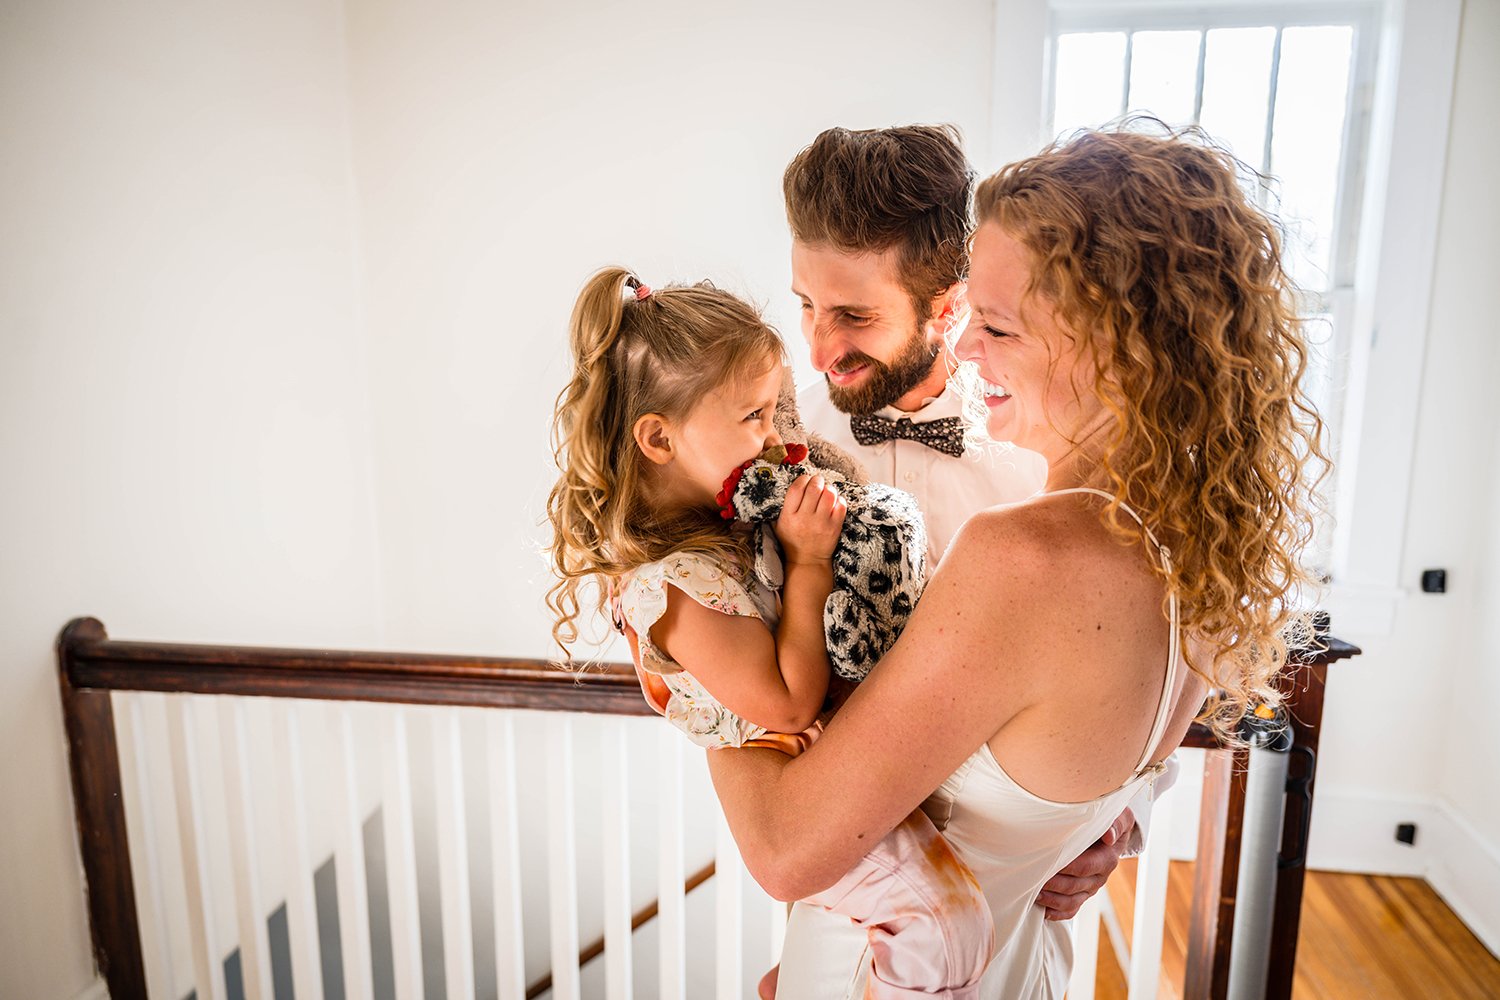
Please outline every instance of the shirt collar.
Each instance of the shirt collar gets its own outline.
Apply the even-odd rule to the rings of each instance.
[[[948,417],[963,417],[962,399],[960,394],[950,386],[946,386],[938,396],[925,399],[921,408],[911,412],[902,411],[893,406],[888,406],[873,414],[893,421],[906,417],[916,422],[923,422]]]

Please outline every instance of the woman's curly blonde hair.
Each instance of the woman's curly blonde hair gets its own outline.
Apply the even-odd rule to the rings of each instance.
[[[602,614],[611,586],[628,572],[678,551],[705,552],[731,565],[745,565],[745,545],[715,511],[665,510],[649,501],[653,478],[632,434],[638,418],[653,413],[680,420],[710,391],[738,378],[755,378],[785,361],[782,340],[748,303],[708,283],[649,290],[628,270],[612,266],[593,274],[578,297],[570,319],[571,377],[557,398],[553,422],[553,451],[560,476],[548,496],[547,511],[554,535],[549,554],[556,579],[545,598],[554,619],[552,635],[566,659],[579,636],[580,588],[589,583],[597,585],[592,608]]]
[[[1097,484],[1144,514],[1173,556],[1166,587],[1179,598],[1182,627],[1214,650],[1212,663],[1188,663],[1216,689],[1201,715],[1220,736],[1229,739],[1247,710],[1260,702],[1277,703],[1276,677],[1288,659],[1288,642],[1304,638],[1309,616],[1297,606],[1303,588],[1314,583],[1300,561],[1322,506],[1317,490],[1328,465],[1320,446],[1323,424],[1301,387],[1308,359],[1276,224],[1247,199],[1239,178],[1256,179],[1228,153],[1207,142],[1197,130],[1150,136],[1133,120],[1115,129],[1077,133],[981,182],[975,198],[979,225],[995,222],[1030,251],[1033,270],[1028,295],[1039,296],[1096,360],[1095,390],[1116,421],[1099,461]],[[1102,516],[1121,538],[1138,536],[1113,502]]]

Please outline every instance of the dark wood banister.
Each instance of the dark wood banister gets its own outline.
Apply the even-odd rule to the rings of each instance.
[[[60,647],[70,683],[76,688],[407,703],[411,704],[538,709],[630,715],[653,715],[643,699],[632,667],[628,664],[609,663],[574,672],[544,660],[431,654],[138,642],[109,639],[97,619],[83,618],[70,622],[61,635]]]
[[[98,619],[77,617],[64,628],[58,639],[59,676],[96,961],[114,1000],[147,996],[124,816],[110,691],[146,691],[563,711],[643,716],[654,714],[641,695],[632,665],[611,662],[574,673],[545,660],[429,654],[141,642],[110,639]],[[1200,821],[1200,862],[1195,880],[1184,997],[1222,998],[1226,991],[1244,785],[1243,751],[1226,751],[1205,727],[1194,725],[1182,745],[1206,749],[1204,805]],[[1311,797],[1296,811],[1289,806],[1282,847],[1284,861],[1278,881],[1268,997],[1290,997],[1306,851],[1301,832],[1310,818]],[[1328,664],[1360,653],[1351,644],[1328,638],[1325,647],[1299,658],[1287,703],[1298,744],[1312,751],[1298,779],[1311,787]],[[1202,853],[1205,843],[1222,849]]]

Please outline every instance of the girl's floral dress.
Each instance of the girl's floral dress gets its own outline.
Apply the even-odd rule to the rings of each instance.
[[[651,643],[650,628],[665,612],[667,605],[666,588],[671,585],[703,606],[725,614],[759,618],[773,633],[779,619],[777,596],[755,578],[748,585],[711,556],[684,551],[637,568],[620,589],[620,611],[638,637],[641,665],[645,671],[659,676],[671,694],[664,715],[697,745],[709,748],[737,747],[766,735],[767,730],[740,717],[723,706],[687,672]]]

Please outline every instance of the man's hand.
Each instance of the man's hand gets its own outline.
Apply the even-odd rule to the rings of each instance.
[[[1083,904],[1101,888],[1118,865],[1120,857],[1128,842],[1128,835],[1136,820],[1128,807],[1115,821],[1102,837],[1047,882],[1037,898],[1037,903],[1046,909],[1045,919],[1055,921],[1073,918]]]

